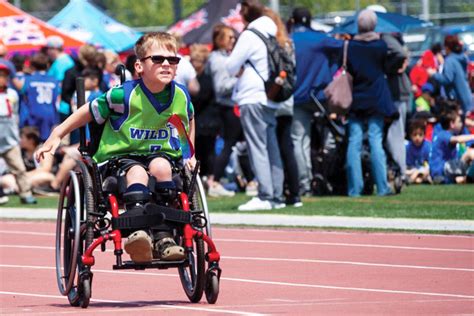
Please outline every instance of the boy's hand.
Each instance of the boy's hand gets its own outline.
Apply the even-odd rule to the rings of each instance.
[[[186,164],[189,170],[193,171],[196,165],[197,161],[194,155],[193,157],[192,157],[188,160],[187,160]]]
[[[50,135],[50,136],[43,145],[43,146],[36,151],[35,155],[35,159],[39,162],[43,159],[44,159],[44,155],[45,153],[49,153],[52,155],[54,155],[61,142],[61,138],[57,136],[54,135],[54,133]]]

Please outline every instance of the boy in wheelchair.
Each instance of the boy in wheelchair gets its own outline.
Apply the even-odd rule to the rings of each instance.
[[[125,82],[122,86],[112,88],[106,93],[81,107],[63,123],[55,128],[43,146],[36,152],[36,159],[40,160],[47,154],[54,154],[62,138],[73,130],[92,122],[102,126],[97,149],[92,157],[102,170],[105,165],[108,174],[121,174],[127,187],[122,195],[126,211],[123,215],[143,214],[145,209],[144,205],[151,200],[150,183],[154,183],[153,188],[157,193],[167,193],[172,195],[175,190],[175,184],[172,180],[172,170],[183,166],[183,157],[191,170],[195,167],[195,161],[192,145],[194,141],[194,111],[187,90],[173,81],[180,58],[176,56],[177,52],[176,40],[169,34],[162,32],[153,32],[142,36],[135,45],[135,52],[138,57],[134,67],[140,76],[138,80]],[[140,230],[131,233],[123,247],[135,263],[150,263],[154,257],[163,260],[183,260],[185,256],[184,249],[176,244],[172,237],[171,228],[160,223],[158,232],[154,231],[151,237],[148,231]]]

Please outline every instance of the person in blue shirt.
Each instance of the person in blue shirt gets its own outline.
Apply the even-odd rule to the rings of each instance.
[[[294,111],[291,135],[295,148],[294,150],[298,169],[298,176],[300,184],[300,195],[311,195],[312,167],[311,158],[310,154],[311,150],[311,124],[316,107],[311,98],[311,92],[314,91],[318,99],[321,103],[325,103],[325,97],[323,91],[326,86],[331,82],[333,74],[337,71],[337,63],[333,61],[332,56],[336,61],[341,54],[342,41],[332,38],[325,33],[313,30],[310,25],[311,21],[311,15],[308,9],[304,8],[296,8],[293,12],[289,24],[291,31],[291,38],[295,47],[296,73],[296,87],[294,93]]]
[[[470,111],[474,110],[471,90],[468,83],[467,68],[469,60],[463,52],[463,46],[457,35],[449,35],[445,37],[444,46],[446,56],[441,73],[437,73],[435,69],[428,69],[428,74],[443,87],[447,98],[451,100],[456,100],[460,102],[465,116]]]
[[[474,140],[474,135],[458,135],[462,130],[462,122],[460,114],[455,110],[451,110],[443,115],[440,120],[443,130],[437,133],[434,137],[429,159],[429,163],[431,176],[435,183],[458,183],[466,181],[466,175],[474,159],[474,148],[466,148],[463,154],[459,157],[457,148],[457,144],[461,144]]]
[[[431,148],[431,143],[425,139],[425,125],[423,121],[419,120],[414,120],[410,123],[409,130],[410,141],[406,144],[406,161],[407,167],[406,174],[407,180],[411,183],[422,183],[426,182],[431,183],[431,180],[428,161]]]
[[[48,57],[42,53],[36,53],[31,60],[31,65],[33,72],[31,76],[25,78],[24,85],[20,88],[25,97],[25,110],[27,114],[24,125],[37,127],[40,132],[40,137],[43,142],[48,138],[54,126],[59,124],[59,116],[58,112],[60,88],[60,83],[53,77],[46,74],[48,63]]]

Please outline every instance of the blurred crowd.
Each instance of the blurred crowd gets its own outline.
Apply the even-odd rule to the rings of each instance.
[[[381,196],[399,193],[404,185],[423,183],[465,183],[474,181],[474,108],[473,101],[474,75],[467,72],[469,60],[462,42],[453,34],[426,51],[413,68],[407,70],[410,56],[400,34],[381,34],[374,32],[378,19],[374,11],[364,10],[358,15],[358,34],[337,34],[333,36],[310,28],[311,14],[306,8],[296,8],[286,23],[274,12],[256,0],[243,0],[241,13],[246,29],[240,34],[224,24],[214,26],[212,45],[193,44],[189,48],[190,56],[181,56],[175,81],[187,87],[195,110],[196,130],[196,157],[200,162],[200,173],[210,197],[228,197],[242,191],[253,198],[238,207],[242,212],[302,205],[301,196],[338,194],[356,197],[374,192]],[[7,203],[9,194],[19,193],[22,203],[35,203],[34,194],[57,194],[63,180],[78,158],[79,132],[72,132],[57,153],[38,164],[33,157],[35,150],[48,136],[54,126],[61,122],[77,109],[74,80],[80,76],[85,78],[86,98],[91,101],[120,83],[120,75],[114,71],[122,62],[126,68],[126,80],[139,79],[134,69],[136,57],[132,54],[122,61],[113,51],[100,51],[89,45],[82,46],[74,57],[64,53],[62,38],[51,36],[42,50],[32,56],[14,55],[7,60],[6,47],[0,43],[0,157],[0,204]],[[293,58],[296,74],[294,95],[281,103],[268,99],[264,84],[270,75],[267,46],[252,29],[267,37],[274,37],[279,45]],[[352,87],[347,92],[353,96],[350,110],[343,114],[332,113],[325,91],[326,87],[345,70],[352,76]],[[347,40],[347,66],[342,70],[344,45]]]

